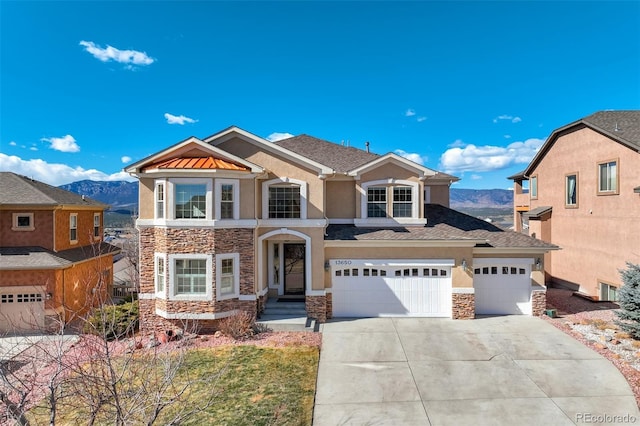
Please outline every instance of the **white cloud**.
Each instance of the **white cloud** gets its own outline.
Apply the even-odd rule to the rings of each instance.
[[[493,119],[493,123],[497,123],[500,121],[510,121],[513,123],[517,123],[523,121],[520,117],[508,115],[501,115]]]
[[[15,146],[18,144],[14,141],[10,141],[9,144],[11,146]]]
[[[407,109],[405,113],[405,116],[408,117],[415,116],[416,114],[415,110],[413,109]]]
[[[475,174],[473,174],[469,177],[473,180],[481,180],[483,177],[481,175]]]
[[[195,120],[191,118],[184,116],[185,115],[176,116],[169,113],[165,113],[164,116],[167,121],[168,124],[178,124],[183,125],[186,123],[195,123],[199,120]]]
[[[93,42],[82,40],[79,44],[84,47],[86,51],[92,55],[97,59],[104,62],[113,61],[120,63],[126,64],[128,69],[133,69],[133,65],[149,65],[156,61],[155,59],[150,57],[144,52],[132,50],[121,50],[109,45],[105,48],[103,48]]]
[[[448,147],[452,148],[459,147],[463,147],[467,145],[461,140],[459,138],[452,143],[448,145]]]
[[[130,163],[132,160],[132,158],[128,156],[122,156],[121,158],[121,162],[127,164],[125,163]]]
[[[421,156],[420,154],[414,153],[409,153],[404,151],[400,149],[395,149],[394,153],[400,156],[410,160],[418,164],[423,165],[429,159],[425,156]]]
[[[40,140],[50,143],[50,148],[58,151],[71,153],[80,151],[80,147],[76,144],[76,140],[70,135],[66,135],[62,137],[43,138]]]
[[[266,137],[266,139],[271,142],[274,142],[292,137],[295,135],[285,132],[275,132]]]
[[[428,117],[422,116],[419,117],[418,116],[416,120],[419,122],[422,122],[428,119],[426,118]]]
[[[488,145],[480,146],[469,144],[463,147],[457,146],[449,149],[443,153],[440,159],[440,168],[449,173],[463,172],[467,171],[476,172],[484,172],[500,170],[515,164],[528,164],[545,140],[535,138],[531,138],[523,142],[514,142],[505,147]]]
[[[506,139],[510,139],[512,136],[508,134],[505,134],[504,137]]]
[[[121,180],[134,181],[136,179],[123,171],[111,174],[107,174],[101,171],[94,169],[87,170],[80,167],[72,167],[66,164],[48,163],[42,159],[24,160],[16,156],[9,156],[0,152],[0,170],[12,172],[22,175],[27,176],[54,186],[57,186],[85,179],[99,181],[117,181]]]
[[[31,146],[29,149],[32,151],[38,151],[38,148],[35,146]]]

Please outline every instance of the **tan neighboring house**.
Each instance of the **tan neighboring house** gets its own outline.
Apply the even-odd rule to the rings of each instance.
[[[560,246],[561,250],[550,252],[545,256],[544,267],[547,281],[573,289],[596,300],[616,300],[618,288],[622,285],[619,270],[626,268],[626,262],[640,263],[640,111],[601,111],[554,130],[525,171],[510,177],[514,182],[514,222],[517,227],[528,220],[528,234],[538,239]],[[529,187],[528,193],[522,190],[524,185]]]
[[[119,249],[102,242],[104,210],[108,206],[90,199],[11,172],[0,172],[0,333],[21,332],[45,329],[58,325],[60,320],[69,321],[107,298],[113,275],[113,255],[118,253]]]
[[[191,137],[127,167],[125,171],[139,178],[140,291],[141,329],[154,330],[177,326],[185,321],[197,321],[205,329],[215,329],[215,321],[242,309],[260,315],[267,298],[304,300],[308,316],[322,322],[332,317],[418,316],[473,319],[477,314],[540,314],[545,306],[545,290],[538,260],[555,246],[519,233],[505,231],[490,224],[449,209],[449,186],[458,178],[427,168],[392,153],[381,155],[303,135],[272,143],[234,126],[203,139]]]

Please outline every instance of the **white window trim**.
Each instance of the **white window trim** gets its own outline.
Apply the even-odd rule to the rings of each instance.
[[[162,298],[166,299],[167,295],[167,289],[168,285],[167,280],[167,271],[168,267],[167,260],[167,255],[163,253],[154,253],[154,289],[156,297]],[[158,259],[162,259],[164,262],[164,272],[163,270],[164,278],[164,289],[161,291],[158,290],[158,282],[157,278],[158,278],[157,272],[158,268]]]
[[[539,185],[538,179],[538,175],[535,175],[530,177],[529,182],[529,189],[530,199],[537,199],[538,197],[538,183]]]
[[[225,300],[239,297],[240,267],[240,260],[239,253],[232,253],[230,254],[216,254],[216,288],[217,300]],[[231,293],[223,295],[221,292],[222,268],[222,259],[233,259],[233,275],[234,279],[233,283],[234,291]]]
[[[98,240],[102,237],[100,231],[102,227],[101,213],[94,213],[93,220],[93,231],[92,233],[94,240]],[[96,226],[96,218],[98,218],[98,225]],[[96,235],[96,228],[98,229],[98,235]]]
[[[262,183],[262,217],[271,221],[292,220],[302,220],[307,219],[307,183],[301,180],[285,177],[281,177],[279,178],[273,179]],[[290,218],[284,219],[279,219],[269,218],[269,187],[277,184],[297,184],[300,188],[300,219],[294,219]]]
[[[171,178],[165,187],[166,194],[165,199],[165,212],[167,216],[167,221],[175,221],[175,223],[183,223],[195,226],[201,226],[206,225],[205,221],[210,221],[214,219],[212,214],[213,208],[213,186],[212,179],[202,178]],[[175,184],[206,184],[206,194],[205,198],[206,202],[206,206],[205,219],[175,219]]]
[[[69,220],[69,232],[70,244],[74,244],[78,242],[78,214],[76,213],[70,213]],[[73,229],[77,230],[76,231],[76,239],[71,239],[71,230]],[[75,217],[75,228],[72,228],[71,226],[72,217]]]
[[[215,179],[215,188],[214,192],[215,200],[215,220],[239,220],[240,216],[240,202],[239,179]],[[233,185],[233,219],[221,219],[222,191],[222,185]]]
[[[167,182],[164,180],[156,180],[154,190],[154,218],[156,219],[165,220],[167,217]],[[158,217],[158,194],[160,193],[159,188],[161,184],[163,187],[163,217]]]
[[[35,230],[34,221],[34,213],[13,213],[12,218],[12,231],[31,231]],[[18,217],[29,217],[29,226],[27,227],[22,226],[18,226]]]
[[[361,203],[360,214],[360,218],[354,220],[355,226],[382,226],[405,225],[422,225],[426,224],[426,218],[419,218],[420,210],[420,198],[419,183],[413,181],[390,178],[388,179],[370,181],[362,183],[360,187],[360,197]],[[407,217],[395,218],[391,217],[385,218],[367,218],[368,194],[368,188],[374,186],[384,186],[386,187],[407,186],[411,187],[412,204],[411,217]],[[387,198],[388,207],[393,208],[393,194],[391,193]],[[388,200],[391,196],[391,201]]]
[[[212,271],[212,258],[210,255],[194,254],[169,254],[167,265],[168,265],[169,287],[168,296],[169,300],[184,301],[212,301],[212,284],[213,280]],[[183,259],[206,259],[206,293],[197,295],[193,294],[176,294],[175,272],[175,261]]]

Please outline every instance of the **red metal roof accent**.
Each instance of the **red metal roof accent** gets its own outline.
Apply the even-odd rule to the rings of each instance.
[[[218,158],[211,156],[206,157],[181,157],[165,160],[151,164],[143,168],[143,172],[152,169],[221,169],[226,170],[249,171],[248,167]]]

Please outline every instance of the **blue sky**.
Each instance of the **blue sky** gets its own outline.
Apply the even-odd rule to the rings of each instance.
[[[460,176],[459,188],[509,188],[507,176],[522,170],[553,130],[600,110],[640,109],[640,2],[514,2],[363,2],[167,2],[12,2],[0,1],[0,170],[20,173],[54,185],[85,179],[106,180],[130,179],[121,168],[192,135],[203,138],[234,124],[263,138],[305,134],[362,148],[368,140],[372,151],[380,154],[395,151],[431,168]]]

